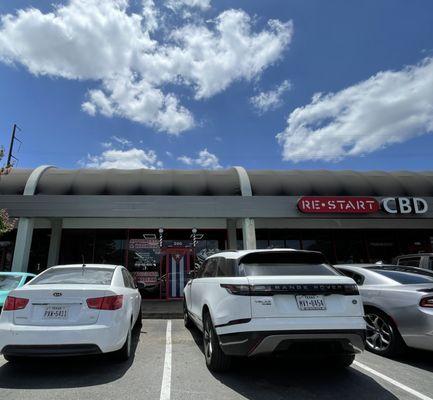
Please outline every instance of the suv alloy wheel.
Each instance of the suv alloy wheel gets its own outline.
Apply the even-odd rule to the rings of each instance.
[[[223,372],[228,370],[230,366],[231,362],[231,357],[227,356],[221,349],[217,335],[212,323],[209,313],[205,313],[203,320],[203,346],[206,363],[207,367],[213,372]]]

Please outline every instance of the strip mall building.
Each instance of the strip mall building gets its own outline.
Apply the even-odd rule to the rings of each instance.
[[[321,250],[332,263],[390,261],[399,254],[433,251],[433,172],[404,172],[304,171],[299,170],[277,171],[247,171],[240,167],[219,171],[143,170],[64,170],[42,165],[34,170],[16,169],[0,177],[0,208],[6,208],[11,217],[18,218],[17,229],[0,238],[0,270],[39,272],[51,265],[73,263],[111,263],[126,265],[134,274],[147,298],[179,298],[179,286],[194,262],[198,262],[209,254],[221,249],[282,247]],[[173,291],[167,283],[179,278],[179,283]]]

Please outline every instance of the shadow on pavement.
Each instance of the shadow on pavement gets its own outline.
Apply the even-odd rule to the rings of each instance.
[[[394,360],[417,368],[422,369],[429,372],[433,372],[433,351],[428,351],[413,349],[407,349],[405,353],[399,356],[394,358]]]
[[[299,358],[288,355],[281,357],[241,358],[235,360],[230,371],[223,374],[213,373],[213,376],[226,386],[248,399],[255,400],[264,399],[268,400],[285,399],[296,400],[319,399],[339,399],[394,400],[399,399],[379,384],[375,380],[353,368],[349,368],[341,370],[335,369],[318,357]],[[199,348],[203,353],[202,338],[201,333],[196,329],[191,329],[191,335]],[[205,368],[205,361],[203,357],[203,368]]]
[[[108,354],[99,356],[39,359],[27,359],[21,362],[15,363],[7,363],[0,367],[0,389],[46,389],[83,387],[94,386],[111,382],[120,379],[133,364],[135,353],[140,337],[140,329],[135,328],[133,332],[132,351],[132,356],[128,361],[123,363],[117,362]]]

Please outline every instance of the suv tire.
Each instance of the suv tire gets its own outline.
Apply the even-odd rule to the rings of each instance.
[[[183,314],[184,324],[185,328],[189,330],[190,329],[193,327],[193,324],[188,312],[188,311],[185,299],[183,302]]]
[[[231,357],[226,355],[222,350],[219,343],[218,337],[214,328],[212,322],[211,318],[208,312],[205,312],[203,319],[203,346],[206,363],[209,370],[213,372],[223,372],[227,371],[230,367],[231,363]]]

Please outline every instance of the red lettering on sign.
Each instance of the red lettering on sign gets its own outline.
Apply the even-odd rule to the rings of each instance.
[[[299,198],[297,205],[300,212],[307,213],[354,214],[365,214],[378,212],[380,208],[379,202],[375,199],[371,197],[348,197],[340,196],[338,197],[307,196]]]

